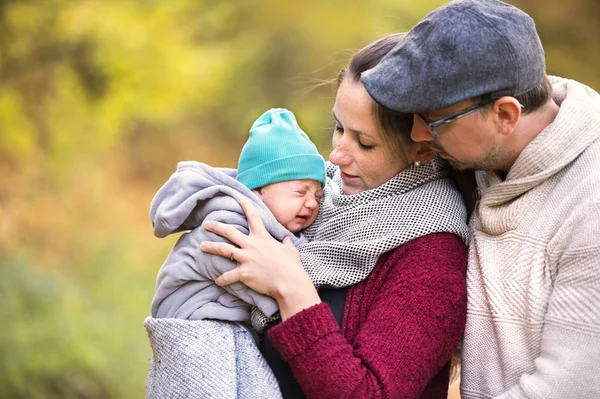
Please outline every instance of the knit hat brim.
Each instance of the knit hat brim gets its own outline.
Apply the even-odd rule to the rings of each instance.
[[[250,189],[254,189],[268,185],[285,181],[296,180],[314,180],[320,183],[323,188],[325,184],[325,165],[322,156],[315,154],[302,154],[276,159],[245,170],[236,176],[239,181]]]

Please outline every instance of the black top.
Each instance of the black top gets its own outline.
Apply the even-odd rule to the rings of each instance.
[[[281,321],[278,321],[268,326],[260,343],[260,350],[278,380],[282,395],[284,399],[304,399],[305,397],[300,386],[295,379],[289,365],[283,361],[278,351],[276,350],[268,336],[267,331]],[[319,295],[322,301],[329,305],[338,324],[341,327],[342,320],[348,287],[336,289],[323,288],[319,290]]]

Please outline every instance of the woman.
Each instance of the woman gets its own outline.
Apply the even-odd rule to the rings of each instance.
[[[272,296],[280,308],[281,322],[270,328],[260,348],[278,378],[283,397],[303,397],[296,382],[308,398],[419,398],[447,398],[449,361],[462,336],[466,311],[465,273],[467,248],[466,210],[458,192],[447,177],[447,166],[422,145],[407,140],[412,116],[391,114],[374,103],[360,82],[360,74],[375,65],[404,35],[396,34],[379,40],[356,53],[340,75],[333,113],[336,124],[328,169],[328,181],[317,220],[305,233],[311,242],[296,250],[288,239],[281,244],[267,233],[256,211],[248,201],[240,202],[249,221],[250,234],[246,235],[225,224],[213,223],[205,225],[206,229],[226,238],[233,243],[202,242],[203,251],[231,258],[238,262],[237,268],[220,276],[216,284],[225,285],[241,281],[256,291]],[[288,364],[293,376],[281,364],[279,357]],[[268,350],[271,343],[277,351]]]

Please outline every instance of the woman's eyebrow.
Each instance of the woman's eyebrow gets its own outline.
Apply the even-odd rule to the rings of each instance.
[[[365,137],[370,138],[372,137],[368,134],[359,130],[354,129],[349,127],[345,127],[345,129],[350,131],[360,136],[364,136]],[[339,126],[343,126],[339,121],[333,110],[332,112],[332,116],[335,120],[336,122]]]
[[[333,117],[337,124],[341,125],[334,111],[332,109],[331,113],[332,117]]]

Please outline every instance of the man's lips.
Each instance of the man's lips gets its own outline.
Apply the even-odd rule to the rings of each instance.
[[[452,158],[449,155],[442,151],[437,151],[437,154],[442,158],[447,159]]]
[[[444,158],[448,158],[448,156],[445,152],[440,149],[436,148],[432,146],[428,147],[435,152],[441,157]]]

